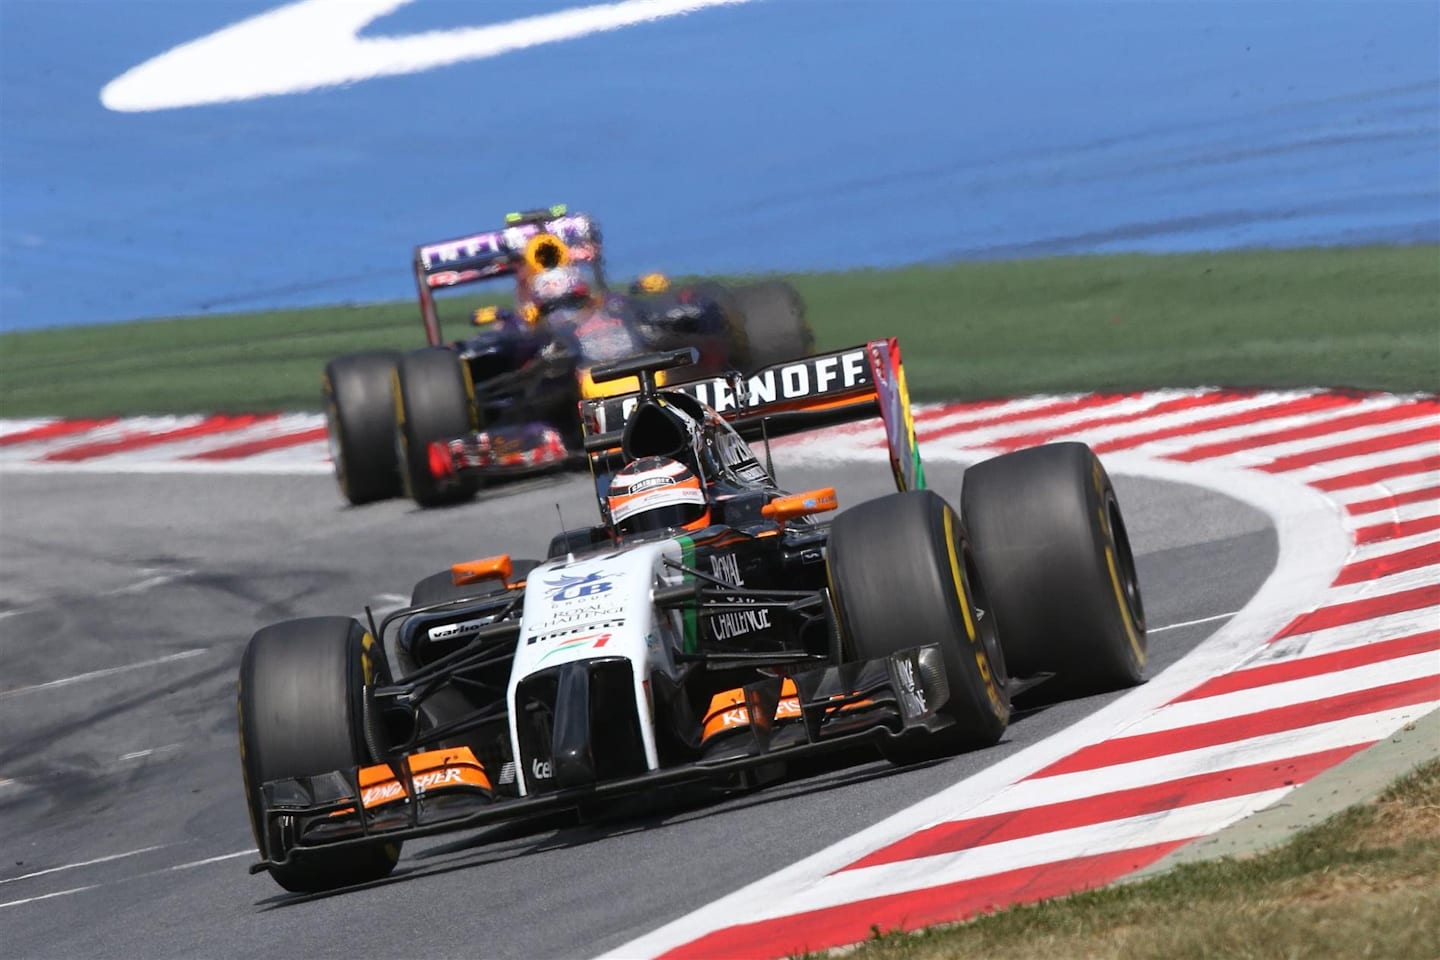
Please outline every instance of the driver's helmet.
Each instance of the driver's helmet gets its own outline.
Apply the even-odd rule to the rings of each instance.
[[[613,527],[619,536],[674,528],[697,530],[710,525],[710,511],[704,487],[699,477],[682,462],[665,457],[643,457],[624,466],[611,479],[608,494],[608,509]]]
[[[592,303],[590,286],[583,272],[574,266],[560,266],[536,273],[529,281],[529,298],[536,308],[537,319],[559,309],[576,309]]]

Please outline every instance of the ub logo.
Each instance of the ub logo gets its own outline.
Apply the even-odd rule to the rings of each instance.
[[[582,599],[596,596],[611,591],[613,584],[608,580],[602,578],[606,575],[600,571],[583,576],[561,576],[557,579],[547,579],[545,584],[552,589],[550,596],[551,600],[556,602]]]

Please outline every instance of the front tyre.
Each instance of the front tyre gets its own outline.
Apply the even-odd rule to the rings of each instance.
[[[1093,452],[1083,443],[1063,442],[1017,451],[973,465],[963,474],[962,511],[973,544],[977,567],[987,585],[1008,667],[1017,678],[1050,672],[1056,676],[1035,691],[1045,699],[1096,693],[1133,685],[1142,680],[1146,656],[1145,619],[1136,569],[1121,513],[1110,478]]]
[[[363,726],[365,689],[389,677],[382,653],[366,629],[353,618],[319,617],[284,622],[261,629],[250,639],[241,662],[237,704],[242,768],[246,799],[257,846],[277,858],[286,854],[279,829],[264,822],[259,790],[266,781],[317,775],[373,762]],[[400,852],[399,842],[381,841],[370,845],[306,853],[270,870],[273,877],[286,891],[309,893],[381,879],[393,870]]]
[[[946,502],[930,490],[916,490],[867,501],[840,514],[832,523],[828,549],[828,572],[840,622],[843,649],[857,660],[878,659],[917,645],[939,644],[951,696],[937,711],[955,722],[951,726],[931,734],[914,733],[885,745],[886,756],[897,763],[930,758],[997,743],[1007,727],[1010,709],[1005,693],[1005,666],[975,573],[962,521]]]

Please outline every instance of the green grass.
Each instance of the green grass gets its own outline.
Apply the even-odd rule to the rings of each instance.
[[[1135,255],[978,263],[792,276],[806,298],[821,346],[841,346],[878,336],[899,336],[912,389],[918,398],[975,398],[1052,391],[1183,386],[1327,386],[1433,392],[1440,383],[1440,246],[1413,246],[1234,252],[1164,256]],[[357,349],[420,347],[424,337],[413,302],[164,320],[0,334],[0,416],[318,409],[320,371],[331,357]],[[459,337],[465,310],[450,301],[446,334]]]
[[[1288,844],[1259,856],[1186,865],[1152,879],[1010,909],[965,923],[913,933],[882,933],[847,955],[847,960],[960,960],[1001,957],[1011,960],[1053,960],[1060,957],[1191,960],[1220,957],[1247,960],[1266,958],[1372,958],[1431,960],[1440,955],[1440,783],[1440,762],[1433,762],[1396,782],[1376,801],[1351,808],[1293,838]]]

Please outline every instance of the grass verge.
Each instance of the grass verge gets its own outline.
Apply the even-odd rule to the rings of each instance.
[[[1440,382],[1440,247],[1428,246],[1249,251],[1162,256],[1126,255],[976,263],[794,276],[823,347],[842,346],[880,336],[900,336],[912,390],[919,399],[988,397],[1048,391],[1141,389],[1165,386],[1328,386],[1432,392]],[[412,302],[224,315],[0,334],[0,416],[317,410],[321,369],[331,357],[357,349],[421,347],[424,337]],[[464,318],[464,308],[454,301],[444,316]],[[452,318],[445,333],[459,337],[465,328]]]
[[[1440,761],[1433,761],[1394,783],[1374,801],[1352,807],[1295,837],[1285,845],[1258,856],[1185,865],[1152,879],[1005,910],[964,924],[912,933],[884,933],[846,954],[849,960],[964,960],[1002,956],[1012,960],[1068,958],[1198,960],[1205,958],[1372,958],[1430,960],[1440,956],[1440,780]]]

